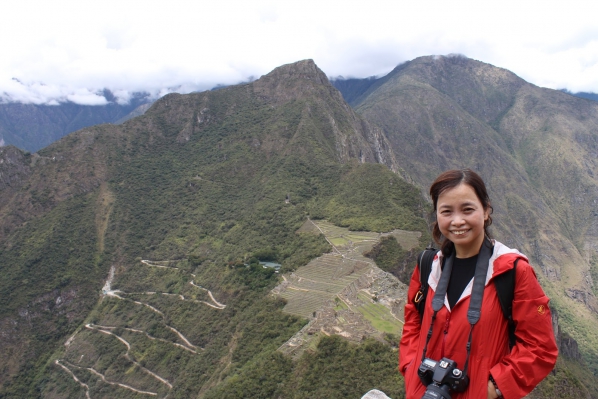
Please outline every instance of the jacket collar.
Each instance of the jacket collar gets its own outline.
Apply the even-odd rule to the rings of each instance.
[[[521,254],[518,250],[510,248],[495,240],[492,240],[494,245],[494,251],[489,261],[489,265],[486,277],[485,285],[487,285],[493,276],[503,273],[512,268],[516,258],[522,258],[527,261],[529,260],[525,255]],[[435,292],[442,272],[441,267],[443,256],[441,251],[439,251],[434,258],[431,271],[428,280],[429,287]],[[473,287],[473,278],[467,285],[457,303],[470,295]],[[445,296],[444,304],[449,311],[451,309],[449,305],[447,296]]]

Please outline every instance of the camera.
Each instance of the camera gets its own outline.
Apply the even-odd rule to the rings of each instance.
[[[418,372],[421,381],[427,388],[425,393],[421,399],[451,399],[450,391],[461,392],[465,391],[469,383],[469,378],[461,370],[457,368],[457,363],[450,359],[444,358],[439,361],[425,358],[419,367]]]

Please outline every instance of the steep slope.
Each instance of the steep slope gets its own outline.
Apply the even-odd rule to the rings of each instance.
[[[309,215],[371,230],[426,230],[422,216],[424,203],[417,189],[388,169],[399,170],[379,127],[375,129],[355,114],[311,60],[278,68],[254,83],[209,92],[166,96],[155,103],[145,115],[118,126],[102,125],[77,132],[29,157],[11,147],[10,176],[19,176],[19,187],[3,190],[0,248],[1,298],[0,324],[5,361],[0,370],[0,393],[7,397],[135,397],[153,392],[161,397],[218,396],[219,385],[230,393],[247,384],[268,396],[284,389],[297,365],[275,351],[307,322],[282,312],[284,303],[269,296],[278,281],[273,269],[263,269],[253,258],[281,262],[283,271],[290,271],[331,249],[322,236],[297,232]],[[361,381],[346,392],[356,397],[382,380],[390,393],[401,392],[396,382],[396,353],[380,342],[368,342],[378,355],[379,367],[361,373]],[[328,345],[328,353],[371,361],[370,354],[325,338],[320,345]],[[255,381],[250,378],[256,367],[278,370]],[[328,375],[339,387],[345,384],[334,369]],[[302,364],[319,361],[316,352]],[[297,379],[306,369],[297,369]]]
[[[585,356],[596,367],[596,326],[598,307],[595,295],[596,220],[595,203],[598,191],[595,142],[598,130],[598,104],[557,91],[539,88],[524,81],[508,71],[462,57],[422,57],[397,67],[392,73],[369,86],[356,104],[357,113],[383,129],[393,148],[398,163],[424,192],[437,174],[446,169],[468,167],[480,172],[488,184],[494,208],[494,233],[497,238],[529,255],[539,269],[540,279],[553,298],[553,303],[567,320],[563,329],[582,343]]]

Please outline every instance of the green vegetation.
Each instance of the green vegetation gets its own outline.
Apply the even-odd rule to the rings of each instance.
[[[394,174],[388,174],[386,169],[383,165],[373,164],[364,164],[343,176],[336,192],[328,202],[319,210],[327,215],[327,219],[338,226],[347,227],[351,230],[359,230],[385,232],[393,229],[414,230],[423,231],[427,228],[423,218],[413,218],[414,214],[422,213],[425,205],[416,188]],[[314,217],[318,216],[317,212]]]
[[[593,291],[595,296],[598,296],[598,256],[593,256],[590,260],[590,274],[592,278],[592,281],[595,282],[593,286]]]
[[[417,254],[427,246],[429,233],[425,232],[420,238],[418,246],[408,251],[403,249],[394,236],[383,237],[379,243],[374,246],[371,250],[364,255],[374,260],[381,269],[392,273],[400,279],[404,283],[408,285],[410,281],[411,275],[415,266]]]
[[[35,397],[36,391],[34,380],[38,371],[43,368],[53,349],[57,347],[58,341],[71,333],[84,319],[97,299],[97,284],[104,276],[105,262],[97,257],[95,229],[88,227],[93,226],[95,195],[89,193],[61,203],[44,216],[28,223],[0,247],[0,271],[2,275],[0,282],[0,317],[28,321],[17,330],[21,339],[30,340],[30,345],[24,353],[9,352],[0,364],[1,374],[22,370],[5,390],[7,397]],[[15,318],[17,311],[21,317]]]
[[[246,367],[237,374],[224,381],[222,385],[205,396],[206,399],[247,397],[258,398],[284,398],[293,399],[324,398],[357,398],[362,396],[368,391],[375,388],[382,390],[392,398],[399,398],[404,396],[403,384],[396,369],[397,365],[397,353],[389,350],[388,346],[376,341],[367,341],[361,345],[350,344],[338,336],[322,338],[314,352],[306,354],[294,365],[286,358],[279,354],[272,355]]]
[[[106,213],[97,209],[98,187],[78,192],[65,201],[56,201],[55,191],[37,190],[32,197],[36,205],[53,209],[19,228],[0,247],[2,272],[7,276],[0,285],[4,315],[11,317],[32,303],[55,303],[57,294],[76,290],[71,311],[62,315],[50,305],[45,316],[47,325],[33,319],[30,330],[21,337],[31,341],[23,363],[15,352],[3,372],[18,376],[0,386],[0,397],[85,396],[85,389],[54,361],[59,360],[89,386],[90,396],[138,397],[133,391],[100,381],[92,372],[76,367],[88,367],[114,381],[155,392],[169,391],[169,397],[184,398],[200,395],[216,397],[234,383],[253,384],[251,371],[258,365],[272,364],[281,370],[268,373],[268,382],[257,384],[255,397],[268,397],[302,368],[275,351],[307,322],[281,311],[286,303],[270,298],[270,291],[279,281],[274,269],[261,267],[255,260],[270,260],[282,264],[281,273],[292,271],[331,249],[322,235],[298,232],[308,217],[331,218],[350,228],[377,231],[420,229],[423,224],[419,192],[383,166],[337,161],[335,133],[339,129],[352,132],[342,103],[328,103],[314,97],[303,97],[274,106],[268,99],[254,95],[250,86],[239,86],[214,92],[167,96],[157,102],[148,114],[116,128],[93,130],[92,146],[105,152],[107,189],[114,199],[105,229],[96,228],[96,215]],[[368,345],[383,357],[386,385],[397,384],[396,355],[389,346],[373,343]],[[335,356],[348,355],[354,367],[351,378],[357,378],[359,367],[366,369],[372,360],[363,350],[335,343]],[[40,154],[50,159],[79,145],[79,136],[73,135]],[[111,287],[119,296],[98,297],[112,265],[117,273]],[[378,385],[374,368],[367,380],[351,383],[355,393]],[[44,170],[51,182],[60,168],[76,170],[79,166],[74,160],[72,166],[57,166]],[[140,371],[136,362],[171,382],[173,388]],[[105,231],[102,253],[96,232]],[[68,347],[62,345],[73,331],[78,331]],[[141,259],[159,262],[155,268],[141,263]],[[215,306],[211,296],[226,307]]]
[[[391,315],[389,309],[383,305],[375,303],[371,303],[370,297],[360,292],[359,297],[363,302],[365,304],[356,308],[372,325],[372,326],[378,330],[389,334],[400,335],[402,331],[403,324]]]

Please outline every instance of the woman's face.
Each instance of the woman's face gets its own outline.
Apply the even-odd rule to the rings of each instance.
[[[437,218],[438,226],[443,236],[454,243],[456,251],[456,256],[460,258],[467,258],[476,255],[479,251],[484,239],[484,222],[489,218],[489,211],[483,207],[473,188],[466,184],[462,183],[455,187],[447,190],[439,195],[437,203]]]

